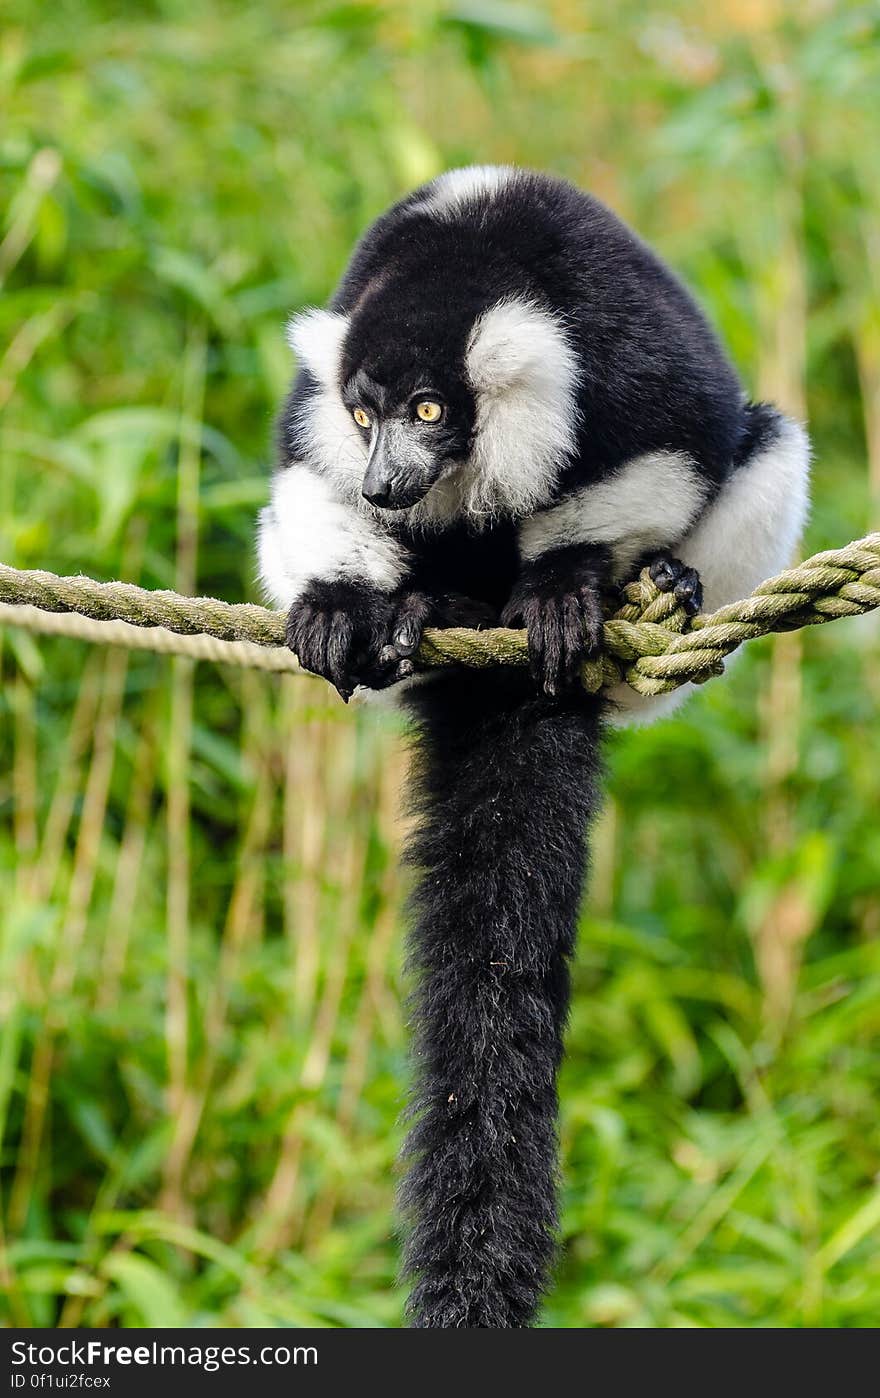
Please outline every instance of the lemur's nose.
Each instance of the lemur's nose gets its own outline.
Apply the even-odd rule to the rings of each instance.
[[[371,454],[362,484],[362,496],[372,504],[379,507],[387,505],[391,498],[391,474],[388,470],[388,464],[385,460],[380,438]]]
[[[378,507],[386,506],[391,498],[391,491],[389,483],[379,482],[369,483],[365,482],[362,491],[363,497],[370,503]]]

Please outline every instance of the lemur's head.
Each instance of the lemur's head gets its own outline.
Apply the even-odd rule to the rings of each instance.
[[[299,420],[309,453],[350,491],[355,477],[364,500],[382,511],[414,510],[413,518],[436,522],[465,513],[483,516],[529,508],[537,504],[573,442],[576,416],[574,406],[575,356],[554,316],[531,299],[506,297],[487,307],[473,295],[439,295],[435,283],[418,306],[414,292],[426,290],[411,276],[405,289],[381,284],[360,297],[350,314],[313,310],[293,320],[289,339],[314,383]]]

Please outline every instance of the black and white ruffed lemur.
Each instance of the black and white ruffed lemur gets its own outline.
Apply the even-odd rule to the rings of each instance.
[[[650,250],[600,202],[557,178],[509,167],[475,167],[448,172],[395,205],[364,235],[328,309],[305,312],[289,328],[300,369],[279,421],[280,460],[259,526],[259,565],[266,593],[289,611],[288,640],[304,666],[329,679],[346,699],[359,686],[400,691],[419,731],[416,802],[422,818],[409,855],[420,871],[412,935],[417,1088],[403,1200],[411,1225],[405,1264],[414,1284],[409,1317],[416,1327],[518,1327],[531,1322],[553,1266],[556,1220],[556,1082],[569,995],[569,967],[586,864],[586,831],[598,805],[602,722],[649,718],[683,696],[645,702],[625,687],[603,699],[586,695],[576,682],[580,664],[599,644],[603,596],[649,561],[655,579],[693,610],[737,599],[788,561],[805,518],[809,451],[805,432],[767,404],[747,402],[734,370],[692,297]],[[531,671],[462,669],[413,677],[413,659],[424,625],[501,624],[527,628]]]

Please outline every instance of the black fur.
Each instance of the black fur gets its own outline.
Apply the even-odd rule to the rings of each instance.
[[[391,662],[395,657],[384,654],[397,625],[398,599],[373,588],[363,580],[352,578],[346,580],[314,581],[300,597],[288,617],[286,639],[303,667],[330,679],[346,702],[358,683],[382,688],[391,681]]]
[[[556,1224],[556,1080],[569,995],[568,970],[586,861],[585,834],[597,800],[600,702],[592,699],[558,700],[536,696],[525,675],[460,671],[415,690],[410,702],[421,730],[417,788],[421,824],[409,853],[422,872],[413,902],[412,967],[419,981],[413,1011],[418,1085],[413,1109],[418,1118],[406,1148],[412,1163],[402,1196],[412,1223],[405,1264],[415,1283],[409,1306],[416,1327],[512,1327],[529,1325],[549,1277]]]
[[[581,666],[586,657],[597,654],[600,646],[603,620],[603,582],[607,579],[609,565],[608,550],[600,546],[579,546],[550,550],[523,566],[501,618],[503,625],[525,627],[527,631],[531,672],[540,687],[551,696],[565,688],[573,689],[578,685]]]

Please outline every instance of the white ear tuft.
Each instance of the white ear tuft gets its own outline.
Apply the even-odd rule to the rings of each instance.
[[[338,386],[342,346],[349,326],[348,318],[341,314],[319,309],[311,309],[298,314],[290,319],[287,326],[287,341],[300,361],[323,386],[330,387]]]
[[[499,302],[487,311],[476,321],[469,338],[466,360],[469,377],[477,392],[490,395],[532,382],[536,385],[553,380],[565,391],[572,392],[576,372],[575,357],[559,325],[552,315],[530,302],[512,299]]]
[[[470,467],[471,508],[523,516],[547,503],[563,465],[575,447],[578,421],[577,384],[579,375],[578,358],[556,317],[532,301],[511,299],[499,301],[478,318],[469,336],[465,366],[477,400],[477,429]]]

